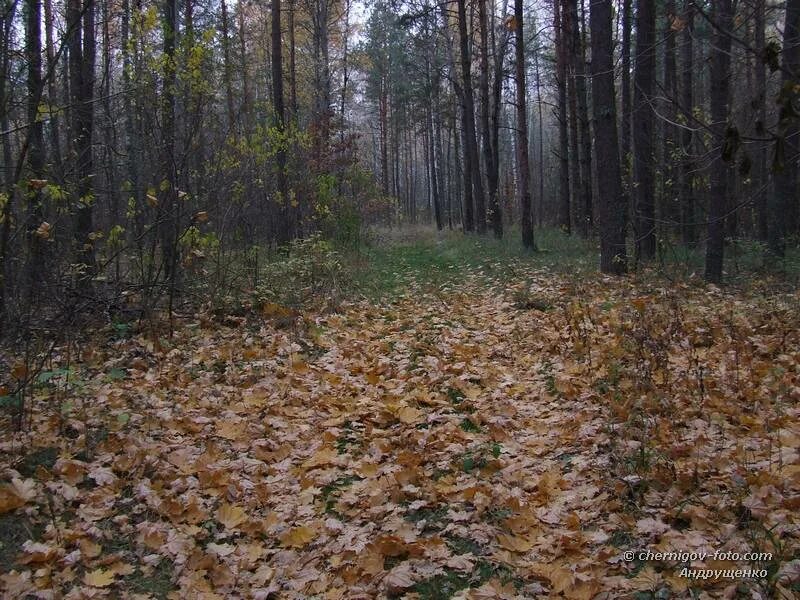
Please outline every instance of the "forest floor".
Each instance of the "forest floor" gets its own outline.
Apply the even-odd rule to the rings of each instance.
[[[187,316],[169,339],[117,327],[98,333],[70,363],[62,353],[37,379],[29,431],[3,434],[0,450],[0,593],[9,598],[460,598],[798,598],[800,594],[800,295],[755,281],[746,288],[719,289],[687,277],[676,281],[645,275],[614,279],[595,274],[593,257],[577,249],[572,263],[554,264],[550,256],[472,256],[448,239],[395,240],[382,254],[371,254],[370,298],[343,300],[335,312],[306,312],[291,322],[276,307],[218,319],[204,314]]]

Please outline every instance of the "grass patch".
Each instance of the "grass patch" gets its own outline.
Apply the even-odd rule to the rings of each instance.
[[[339,493],[345,488],[351,485],[353,482],[362,480],[362,478],[354,475],[348,475],[339,478],[332,482],[326,485],[322,489],[322,499],[324,506],[324,512],[330,514],[337,514],[334,508],[338,500]]]
[[[32,522],[23,513],[8,513],[0,517],[0,573],[4,573],[13,569],[16,564],[17,557],[21,554],[23,544],[28,540],[37,541],[45,528]]]
[[[17,466],[17,470],[25,477],[32,477],[40,465],[45,471],[50,471],[58,458],[58,449],[54,447],[47,447],[38,449],[25,456],[22,462]]]
[[[414,523],[425,522],[424,531],[434,531],[443,529],[445,527],[448,510],[448,506],[438,506],[436,507],[425,507],[407,512],[404,518],[408,521]]]
[[[144,574],[140,569],[125,578],[125,586],[126,591],[151,596],[159,600],[165,600],[168,596],[175,588],[172,582],[172,575],[169,561],[163,559],[153,570],[150,574]]]

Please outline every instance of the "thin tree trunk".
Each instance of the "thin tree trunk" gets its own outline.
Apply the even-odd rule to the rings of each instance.
[[[632,113],[631,84],[631,58],[632,0],[623,0],[622,11],[621,82],[621,121],[620,132],[621,168],[624,194],[625,194],[626,207],[630,207],[632,194],[631,175],[631,131]],[[629,208],[625,208],[625,221],[627,222]]]
[[[31,179],[40,179],[44,178],[45,156],[43,123],[39,116],[39,103],[42,96],[43,86],[41,67],[42,48],[41,43],[41,0],[25,0],[26,32],[27,85],[28,103],[27,107],[28,139],[27,162]],[[43,219],[42,195],[39,186],[28,185],[29,213],[27,227],[27,234],[30,256],[28,271],[29,294],[34,294],[37,282],[43,277],[44,248],[42,239],[35,233]]]
[[[232,64],[230,54],[230,25],[226,3],[226,0],[220,0],[222,33],[223,61],[223,76],[225,87],[226,100],[229,134],[236,135],[236,114],[235,110],[232,77]]]
[[[758,114],[756,128],[756,135],[764,135],[766,126],[766,68],[765,61],[760,58],[763,54],[765,47],[765,12],[766,0],[755,0],[755,41],[757,56],[754,61],[755,81],[755,88],[758,94]],[[765,243],[768,239],[768,209],[767,204],[768,192],[766,188],[768,184],[767,163],[767,144],[759,141],[756,152],[754,184],[755,192],[757,235],[759,240]]]
[[[682,233],[683,243],[692,248],[696,243],[695,208],[694,188],[693,133],[691,122],[694,106],[694,48],[693,44],[694,34],[694,11],[693,0],[684,0],[684,18],[685,22],[682,40],[682,108],[684,112],[684,118],[687,125],[682,131],[681,138],[682,149],[680,193]]]
[[[634,194],[635,202],[635,252],[636,262],[649,261],[655,258],[656,250],[655,219],[655,191],[653,137],[654,116],[652,107],[655,70],[655,9],[654,0],[638,0],[636,19],[636,56],[634,80],[633,149]]]
[[[582,187],[579,156],[577,93],[576,69],[578,60],[578,51],[579,37],[577,33],[577,11],[576,0],[565,0],[562,9],[562,21],[564,44],[567,50],[567,93],[568,115],[571,193],[570,200],[570,206],[571,210],[570,221],[577,224],[579,231],[585,231],[582,222],[582,209],[580,205],[580,196]]]
[[[272,76],[274,123],[280,132],[285,128],[285,114],[283,84],[282,39],[281,28],[281,0],[271,0],[271,9],[272,29],[271,33],[272,57]],[[294,237],[292,228],[291,207],[286,176],[286,149],[280,148],[276,154],[278,189],[278,197],[277,202],[280,219],[277,238],[279,245],[284,246]]]
[[[731,37],[727,34],[732,24],[732,9],[731,0],[713,0],[713,18],[719,28],[715,33],[711,51],[711,80],[710,84],[711,114],[711,129],[714,135],[714,142],[718,147],[724,143],[728,117]],[[722,279],[724,254],[725,214],[727,204],[728,182],[727,170],[720,151],[709,166],[710,185],[705,277],[708,282],[720,283]]]
[[[595,160],[598,167],[597,171],[601,246],[601,272],[619,274],[625,273],[627,266],[625,235],[625,199],[622,192],[619,156],[614,85],[612,26],[612,0],[593,0],[590,5],[592,96],[595,139]]]
[[[768,239],[768,251],[776,257],[784,257],[787,237],[796,235],[797,210],[798,160],[798,136],[800,130],[792,105],[796,106],[798,94],[795,88],[800,71],[800,0],[787,0],[786,6],[781,65],[782,71],[781,81],[782,85],[779,100],[781,108],[777,126],[781,136],[778,141],[777,157],[775,162],[774,187],[770,209],[771,216]]]
[[[468,158],[466,165],[467,173],[470,177],[472,189],[471,193],[474,197],[475,210],[474,214],[476,231],[480,234],[486,233],[486,204],[481,179],[480,164],[475,124],[475,113],[471,73],[471,60],[469,48],[468,25],[465,0],[456,0],[458,12],[459,44],[462,75],[462,106],[465,134],[464,146],[465,154]],[[472,230],[472,221],[468,218],[469,224],[468,232]],[[467,209],[471,212],[471,206]]]
[[[554,0],[554,20],[556,63],[557,103],[557,117],[559,129],[558,157],[559,161],[559,223],[562,230],[569,234],[571,229],[570,182],[569,166],[567,98],[567,62],[565,40],[565,19],[562,13],[562,0]]]
[[[526,86],[525,43],[523,21],[523,0],[514,0],[514,21],[516,28],[515,61],[516,75],[516,110],[517,152],[519,183],[519,194],[521,210],[521,228],[523,247],[530,249],[536,249],[533,228],[533,221],[531,209],[530,168],[528,152],[528,120],[526,97]]]

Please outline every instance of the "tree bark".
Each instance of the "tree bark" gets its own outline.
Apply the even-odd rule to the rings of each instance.
[[[692,121],[694,106],[694,48],[693,44],[694,34],[694,11],[693,0],[684,0],[684,18],[685,22],[682,39],[682,98],[681,103],[686,125],[681,134],[681,141],[682,149],[680,190],[682,241],[686,246],[693,247],[696,243],[694,183],[693,138]]]
[[[732,9],[731,0],[713,0],[713,18],[718,27],[715,31],[711,52],[710,98],[711,104],[711,129],[714,136],[714,143],[719,146],[724,144],[728,117],[730,61],[731,39],[727,32],[731,31],[732,19]],[[707,235],[705,277],[708,282],[721,283],[723,271],[725,224],[725,212],[727,204],[727,168],[722,157],[721,151],[709,165],[710,189]]]
[[[600,212],[601,272],[619,274],[625,273],[627,266],[625,235],[625,201],[622,191],[621,184],[614,84],[612,26],[612,0],[593,0],[590,5],[592,95],[595,141],[595,161],[604,166],[597,170],[599,208]]]
[[[565,37],[566,37],[565,18],[562,14],[561,0],[554,0],[554,19],[556,66],[557,100],[557,118],[559,130],[559,143],[558,147],[559,171],[559,224],[563,231],[570,235],[571,227],[570,184],[569,164],[567,98],[567,63]]]
[[[782,258],[785,253],[787,237],[796,234],[798,167],[798,134],[800,130],[795,112],[799,95],[795,89],[800,73],[800,0],[787,0],[786,6],[781,65],[782,73],[781,78],[782,88],[779,96],[780,112],[777,128],[780,134],[774,170],[774,189],[770,210],[771,217],[769,230],[768,249],[773,256]]]
[[[531,203],[530,167],[528,151],[528,121],[526,95],[526,77],[524,28],[523,21],[523,0],[514,0],[514,21],[516,28],[515,61],[516,77],[516,111],[517,153],[519,184],[519,195],[521,211],[521,228],[523,247],[530,249],[536,249],[534,236]]]
[[[281,0],[271,0],[271,11],[272,27],[271,32],[273,105],[275,126],[279,131],[283,131],[285,127],[285,113],[283,83],[282,41],[281,26]],[[291,203],[288,192],[288,186],[286,176],[286,150],[281,146],[276,153],[278,192],[277,204],[280,217],[277,238],[278,244],[284,246],[294,237],[291,216]]]
[[[654,115],[652,106],[655,71],[655,7],[654,0],[638,0],[636,19],[636,57],[634,78],[633,149],[634,194],[635,202],[635,252],[636,262],[649,261],[655,258],[656,250],[655,219],[655,191],[653,137]]]
[[[476,232],[483,235],[486,231],[486,203],[481,178],[480,163],[475,123],[475,112],[471,73],[471,61],[469,45],[468,26],[465,0],[456,0],[458,13],[459,45],[462,76],[462,106],[464,126],[464,144],[465,156],[468,156],[465,167],[470,179],[472,189],[471,193],[474,197],[474,221]],[[466,230],[471,231],[471,227]]]

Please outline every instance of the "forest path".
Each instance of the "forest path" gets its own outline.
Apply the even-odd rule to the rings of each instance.
[[[97,597],[220,598],[624,598],[689,597],[708,587],[719,597],[739,582],[687,580],[676,561],[623,560],[624,550],[772,549],[777,559],[762,562],[775,582],[780,569],[792,569],[797,535],[798,409],[759,400],[765,425],[745,411],[765,388],[788,389],[794,357],[784,344],[798,333],[793,305],[728,299],[745,321],[716,322],[714,293],[682,289],[680,307],[672,291],[600,278],[581,282],[517,263],[510,278],[491,278],[485,265],[443,280],[415,280],[389,299],[344,303],[337,313],[307,316],[289,327],[274,310],[216,321],[200,316],[176,329],[175,338],[155,344],[143,335],[104,343],[85,352],[79,387],[74,377],[65,437],[51,411],[59,386],[40,392],[32,436],[9,439],[3,450],[36,449],[5,472],[13,482],[0,490],[0,532],[21,559],[4,563],[0,584],[19,595],[49,586]],[[708,396],[698,404],[694,370],[702,363]],[[762,523],[782,539],[780,560],[761,531]],[[754,589],[779,589],[765,577],[747,581]],[[783,363],[782,379],[756,379]],[[751,344],[732,355],[739,330]],[[695,348],[695,363],[685,358],[685,343]],[[12,522],[26,525],[11,540]]]

